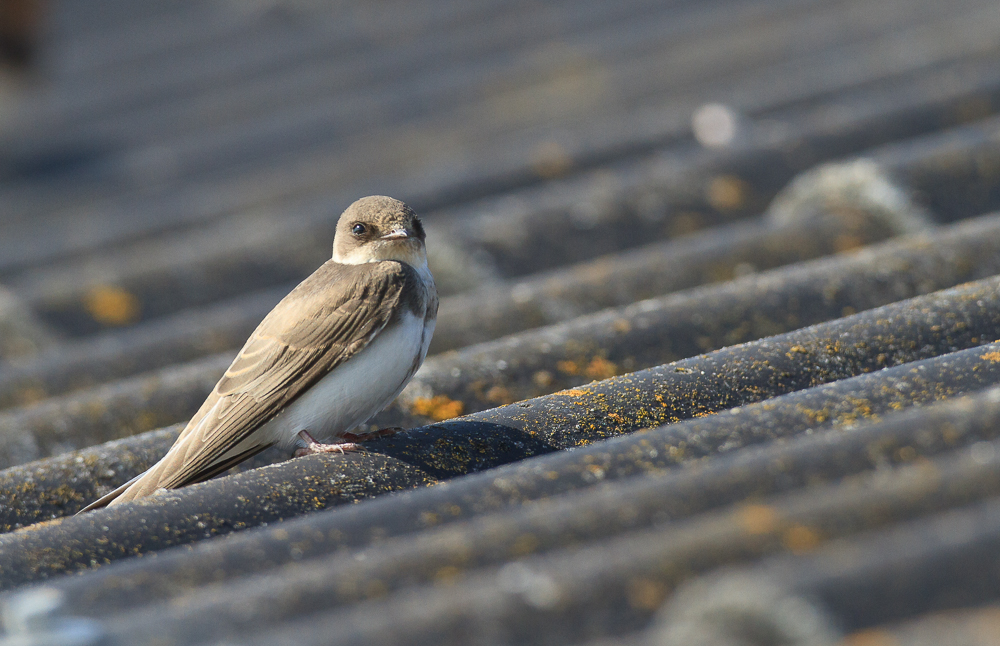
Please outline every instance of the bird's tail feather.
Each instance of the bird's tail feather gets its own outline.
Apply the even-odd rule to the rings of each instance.
[[[121,495],[144,474],[139,474],[117,488],[81,509],[77,514],[80,514],[88,511],[106,506]]]
[[[80,510],[80,513],[106,506],[115,502],[123,502],[151,495],[161,488],[178,488],[210,479],[271,446],[271,443],[259,445],[254,445],[232,456],[223,456],[214,464],[209,466],[188,478],[178,482],[165,482],[161,474],[167,464],[169,454],[147,470]]]

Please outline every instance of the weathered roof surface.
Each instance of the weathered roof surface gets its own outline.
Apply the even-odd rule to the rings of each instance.
[[[41,35],[14,34],[36,46],[32,70],[11,72],[0,96],[0,602],[5,644],[621,644],[992,644],[1000,625],[1000,139],[1000,16],[994,0],[566,2],[279,2],[49,2]],[[328,258],[336,219],[350,201],[372,193],[398,196],[421,213],[443,302],[431,356],[402,396],[369,424],[414,429],[369,443],[365,452],[294,459],[268,451],[225,477],[144,500],[75,516],[81,507],[157,461],[260,319],[292,286]]]

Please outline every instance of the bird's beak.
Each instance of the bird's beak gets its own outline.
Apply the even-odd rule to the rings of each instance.
[[[412,234],[408,230],[404,229],[396,229],[382,236],[381,239],[386,240],[397,240],[409,238]]]

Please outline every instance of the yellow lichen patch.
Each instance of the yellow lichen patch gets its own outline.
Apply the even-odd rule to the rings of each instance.
[[[850,397],[846,397],[846,401],[854,407],[858,415],[865,417],[870,417],[873,415],[873,411],[870,402],[866,399]]]
[[[616,364],[602,357],[594,357],[584,370],[584,374],[588,377],[596,380],[609,378],[618,374],[618,370]]]
[[[800,404],[796,405],[796,407],[799,412],[809,418],[814,423],[822,423],[829,419],[829,412],[825,410],[810,409]]]
[[[721,175],[712,179],[707,188],[705,194],[706,199],[713,208],[721,211],[732,210],[740,208],[747,202],[750,187],[748,183],[738,177],[730,175]]]
[[[779,514],[771,507],[763,505],[750,504],[742,507],[736,512],[737,516],[736,520],[746,532],[756,535],[769,533],[775,530],[780,520]]]
[[[982,359],[994,362],[1000,361],[1000,352],[994,351],[993,352],[989,352],[981,356]]]
[[[434,578],[437,583],[446,584],[450,584],[456,581],[461,574],[461,570],[455,566],[448,565],[442,567],[435,571]]]
[[[73,487],[67,484],[63,484],[48,492],[44,495],[38,496],[43,500],[50,500],[54,502],[63,501],[78,501],[83,502],[84,496]]]
[[[63,522],[64,518],[57,518],[32,524],[25,527],[20,531],[33,531],[57,525]]]
[[[562,360],[557,362],[556,366],[559,371],[565,374],[572,375],[580,374],[581,370],[580,366],[576,362],[568,360]]]
[[[782,536],[782,542],[785,548],[796,554],[806,553],[816,548],[821,541],[820,536],[813,530],[803,525],[794,525],[785,531]]]
[[[541,370],[533,374],[532,379],[535,385],[540,388],[547,388],[553,383],[554,377],[551,372],[545,370]]]
[[[576,397],[587,395],[589,391],[578,389],[568,389],[554,394],[559,395],[563,395],[567,396]]]
[[[437,395],[431,398],[418,398],[413,401],[411,405],[411,412],[414,414],[428,417],[436,421],[441,421],[460,416],[463,412],[464,408],[463,402],[451,399],[445,395]]]
[[[106,285],[102,285],[90,289],[84,298],[84,306],[93,319],[104,325],[119,326],[131,324],[139,318],[140,310],[139,300],[131,293],[119,287]]]
[[[630,606],[636,609],[650,610],[654,610],[658,608],[666,597],[667,593],[667,588],[663,583],[647,579],[634,579],[628,582],[626,594]]]
[[[490,402],[498,404],[506,404],[513,403],[515,399],[508,389],[500,385],[496,385],[489,389],[485,394],[485,399]]]

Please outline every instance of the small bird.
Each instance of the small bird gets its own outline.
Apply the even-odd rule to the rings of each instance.
[[[424,233],[420,220],[406,204],[386,196],[370,196],[356,201],[339,217],[331,258],[295,288],[260,323],[219,382],[164,457],[150,469],[86,507],[83,511],[147,496],[162,488],[174,489],[206,480],[275,444],[298,455],[323,452],[357,450],[357,442],[385,431],[360,436],[349,432],[371,418],[397,396],[423,362],[434,330],[438,306],[436,287],[427,265]],[[313,436],[338,440],[330,445],[318,442]]]

